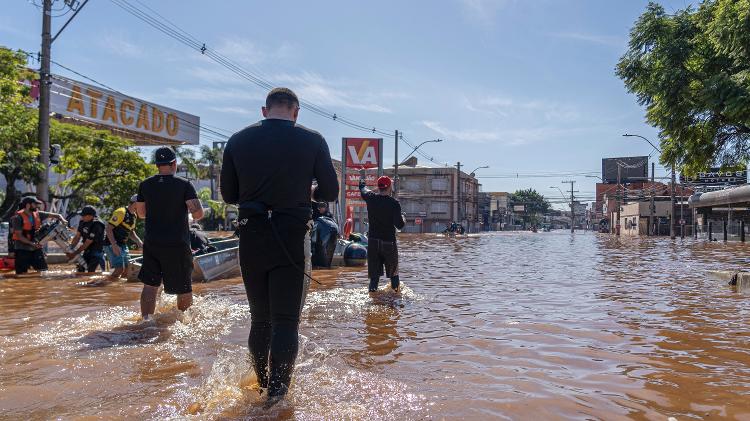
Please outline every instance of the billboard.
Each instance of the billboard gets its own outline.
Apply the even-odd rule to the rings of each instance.
[[[346,206],[362,207],[367,206],[361,199],[358,187],[360,178],[364,177],[367,185],[372,186],[376,185],[376,181],[378,176],[382,175],[383,169],[382,154],[383,156],[383,142],[382,138],[342,138],[342,176],[341,185],[344,186],[341,193],[341,198],[342,208],[346,208]]]
[[[617,184],[618,180],[618,166],[620,169],[620,183],[644,182],[648,177],[648,156],[639,156],[635,157],[602,158],[602,181],[606,184]]]
[[[199,141],[199,128],[200,120],[198,116],[193,115],[125,95],[120,93],[58,76],[52,75],[50,93],[50,111],[77,120],[82,120],[117,132],[118,130],[135,134],[154,144],[164,143],[197,145]]]
[[[690,177],[680,174],[679,179],[681,183],[699,186],[726,185],[736,185],[747,184],[747,169],[731,171],[723,171],[719,168],[712,168],[706,172],[699,172],[696,176]]]

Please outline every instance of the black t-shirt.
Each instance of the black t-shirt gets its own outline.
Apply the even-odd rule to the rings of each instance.
[[[377,194],[363,188],[361,191],[361,195],[367,206],[368,217],[369,223],[368,238],[386,241],[395,241],[396,228],[401,229],[404,227],[405,223],[401,214],[401,207],[399,201],[390,196]]]
[[[332,163],[328,146],[325,140],[319,133],[287,120],[267,119],[237,132],[231,137],[224,151],[220,185],[223,199],[228,203],[239,204],[241,209],[246,202],[259,202],[273,209],[309,208],[311,181],[316,178],[318,185],[314,194],[315,200],[328,202],[336,200],[339,191],[338,180]]]
[[[112,231],[116,243],[121,246],[127,244],[127,241],[136,224],[136,215],[132,213],[125,207],[119,208],[114,211],[107,222],[113,226]],[[105,245],[110,245],[110,239],[105,236]]]
[[[155,175],[143,181],[139,186],[137,202],[144,202],[146,207],[145,236],[144,243],[163,246],[190,245],[187,205],[186,201],[198,198],[196,192],[190,181],[180,177],[171,175]]]
[[[81,221],[78,226],[77,230],[81,237],[81,241],[93,240],[93,242],[86,249],[87,252],[101,252],[103,249],[105,234],[105,226],[103,222],[97,219],[94,219],[88,222]]]

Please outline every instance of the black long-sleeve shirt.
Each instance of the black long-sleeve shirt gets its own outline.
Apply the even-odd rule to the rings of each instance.
[[[332,163],[328,146],[323,136],[292,121],[277,119],[265,119],[236,133],[228,141],[225,149],[222,167],[220,189],[225,202],[240,205],[247,202],[260,202],[273,209],[303,208],[311,205],[310,191],[312,180],[317,179],[317,187],[313,195],[314,200],[330,202],[337,199],[339,191],[337,176]]]
[[[378,194],[366,189],[364,185],[360,185],[360,191],[362,199],[366,202],[369,222],[368,238],[386,241],[396,241],[396,228],[401,229],[406,225],[401,212],[400,202],[394,198],[390,196]]]

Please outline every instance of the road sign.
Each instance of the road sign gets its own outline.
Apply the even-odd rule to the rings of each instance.
[[[418,225],[422,225],[422,219],[420,218],[416,218],[415,220],[415,224]]]

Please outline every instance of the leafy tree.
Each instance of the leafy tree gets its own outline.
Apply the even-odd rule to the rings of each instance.
[[[528,224],[537,225],[539,220],[539,215],[549,212],[551,205],[544,197],[533,189],[529,188],[524,190],[518,190],[510,196],[510,206],[521,205],[525,206],[525,211],[522,216],[524,223],[524,227]]]
[[[646,107],[646,120],[658,128],[662,149],[661,162],[678,164],[687,173],[694,173],[716,164],[731,167],[746,163],[750,157],[750,0],[706,0],[696,9],[688,8],[669,15],[658,3],[650,3],[631,31],[628,50],[617,65],[616,73],[624,82],[629,92],[635,94],[640,104]]]
[[[6,182],[6,190],[0,208],[0,216],[6,220],[16,209],[21,193],[16,188],[16,182],[21,181],[33,183],[37,181],[39,172],[43,168],[38,158],[40,153],[36,132],[37,112],[27,106],[31,99],[29,95],[29,88],[20,82],[27,80],[32,80],[36,78],[33,72],[26,70],[26,57],[24,53],[12,51],[4,48],[0,48],[0,171]]]
[[[194,180],[205,179],[208,174],[207,169],[202,165],[201,158],[197,154],[195,149],[187,146],[174,146],[173,148],[178,159],[178,164],[185,169],[185,177],[189,180]]]
[[[106,209],[112,209],[127,204],[130,197],[136,192],[139,183],[156,172],[156,167],[146,162],[132,142],[114,135],[107,131],[95,130],[87,127],[61,123],[53,120],[51,127],[51,142],[60,144],[62,148],[62,157],[60,163],[54,167],[54,172],[71,175],[60,184],[70,188],[71,193],[65,196],[73,200],[74,205],[90,204]]]

